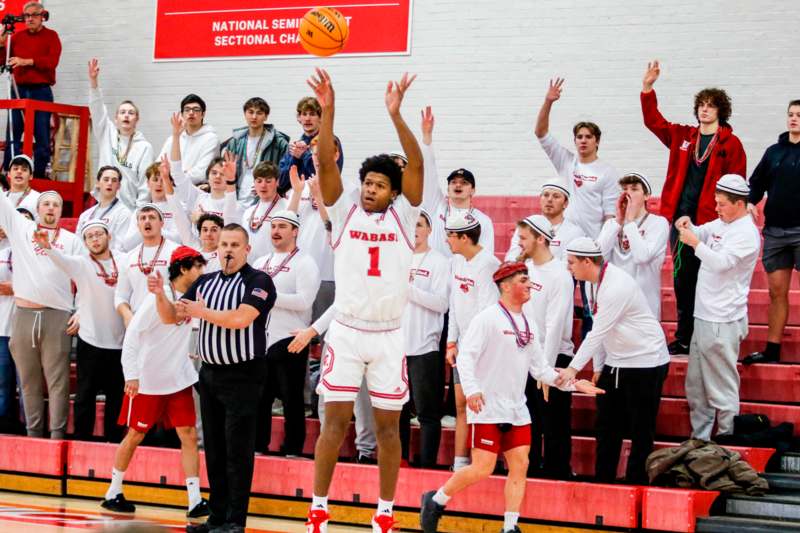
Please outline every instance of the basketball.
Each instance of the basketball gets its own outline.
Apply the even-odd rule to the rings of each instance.
[[[349,34],[349,28],[345,17],[336,9],[325,7],[312,8],[305,14],[299,26],[299,36],[303,48],[311,54],[324,57],[333,55],[339,52],[345,47]]]

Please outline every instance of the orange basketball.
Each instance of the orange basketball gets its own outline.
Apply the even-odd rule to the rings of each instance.
[[[310,53],[319,56],[330,56],[339,52],[343,49],[349,36],[349,28],[345,17],[336,9],[325,7],[318,7],[310,10],[304,15],[299,27],[299,36],[303,48]]]

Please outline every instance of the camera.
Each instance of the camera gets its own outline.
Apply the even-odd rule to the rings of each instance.
[[[4,27],[5,31],[14,31],[14,25],[19,22],[24,22],[24,16],[20,15],[6,14],[0,22]]]

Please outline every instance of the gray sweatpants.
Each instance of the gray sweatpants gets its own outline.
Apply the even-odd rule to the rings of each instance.
[[[377,446],[377,440],[375,430],[375,424],[372,405],[366,383],[366,379],[364,379],[354,405],[355,430],[356,434],[355,439],[355,446],[358,454],[372,458],[376,458]],[[318,410],[320,425],[324,424],[325,409],[324,397],[320,395]]]
[[[70,312],[50,308],[32,309],[17,307],[12,317],[12,328],[10,348],[20,379],[28,437],[44,437],[44,390],[42,376],[46,382],[48,396],[50,439],[61,439],[65,438],[69,408],[69,355],[71,344],[70,337],[65,333]]]
[[[738,359],[741,341],[746,337],[748,330],[747,317],[738,321],[725,323],[711,322],[695,318],[694,323],[694,331],[690,345],[688,367],[685,384],[692,428],[692,438],[710,440],[715,419],[717,419],[717,435],[733,433],[733,419],[739,412],[739,392],[740,380],[736,364]]]

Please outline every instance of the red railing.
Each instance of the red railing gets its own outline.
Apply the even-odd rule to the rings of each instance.
[[[64,115],[75,116],[79,118],[78,137],[78,151],[76,155],[75,174],[72,181],[67,182],[43,179],[33,179],[31,185],[37,191],[54,190],[60,193],[64,200],[64,216],[77,216],[83,211],[83,198],[88,150],[89,120],[89,107],[71,105],[28,99],[0,99],[0,109],[13,110],[22,110],[24,129],[22,143],[22,153],[33,157],[33,147],[34,119],[36,111],[41,111]]]

